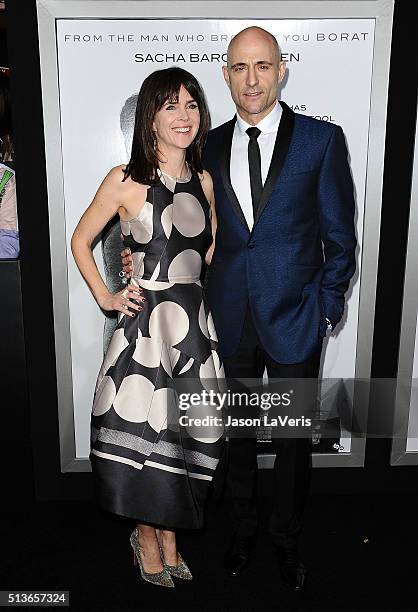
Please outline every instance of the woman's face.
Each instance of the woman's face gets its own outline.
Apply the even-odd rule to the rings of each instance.
[[[193,99],[183,85],[180,88],[177,102],[166,101],[160,110],[156,113],[153,124],[153,129],[156,133],[158,146],[159,150],[165,150],[168,148],[178,148],[185,149],[190,146],[197,134],[200,122],[200,115],[197,103]]]

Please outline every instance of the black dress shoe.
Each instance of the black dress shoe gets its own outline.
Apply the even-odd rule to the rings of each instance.
[[[307,574],[307,570],[300,558],[297,549],[295,548],[276,547],[278,562],[279,560],[280,572],[283,583],[290,589],[294,591],[300,591],[304,588]]]
[[[235,536],[232,542],[232,544],[225,558],[225,566],[230,576],[237,576],[243,573],[248,567],[251,561],[251,557],[255,542],[255,537],[243,537]]]

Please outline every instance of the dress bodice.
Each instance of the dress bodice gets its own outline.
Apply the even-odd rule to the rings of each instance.
[[[174,283],[195,282],[199,280],[205,255],[212,241],[210,214],[210,206],[204,194],[198,175],[189,168],[188,175],[181,179],[171,177],[159,170],[159,182],[148,189],[146,201],[138,216],[129,221],[120,221],[125,246],[131,249],[133,261],[133,279]]]

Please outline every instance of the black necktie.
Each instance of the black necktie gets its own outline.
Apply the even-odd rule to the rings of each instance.
[[[248,156],[250,180],[251,191],[253,210],[254,221],[255,220],[257,211],[260,201],[263,188],[261,170],[261,158],[259,145],[257,139],[261,132],[257,127],[252,127],[245,130],[249,137],[248,150]]]

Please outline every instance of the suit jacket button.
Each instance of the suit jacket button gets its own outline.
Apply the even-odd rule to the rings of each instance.
[[[253,249],[255,246],[255,244],[251,242],[252,243],[248,243],[248,247],[249,249]]]

